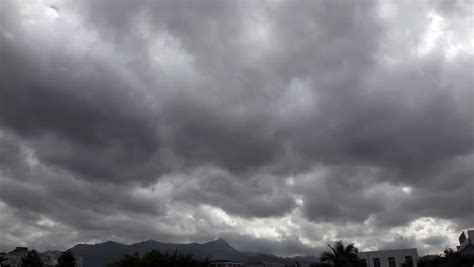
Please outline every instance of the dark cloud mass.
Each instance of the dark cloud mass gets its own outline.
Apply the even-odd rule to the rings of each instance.
[[[355,243],[362,249],[417,246],[421,253],[439,253],[445,246],[453,246],[458,231],[473,226],[474,146],[473,33],[469,1],[398,2],[382,1],[127,1],[6,1],[0,2],[0,233],[0,252],[16,245],[34,246],[40,249],[63,249],[80,242],[156,240],[174,242],[208,241],[222,236],[239,249],[256,250],[287,255],[316,253],[326,243],[341,238]]]

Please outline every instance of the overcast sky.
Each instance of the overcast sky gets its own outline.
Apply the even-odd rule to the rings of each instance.
[[[318,254],[326,243],[341,239],[356,244],[361,250],[417,247],[420,254],[441,252],[446,246],[455,247],[460,230],[474,227],[474,75],[474,0],[413,1],[321,1],[230,1],[70,0],[32,1],[0,0],[0,251],[22,245],[42,250],[68,248],[78,243],[93,243],[111,240],[128,243],[151,239],[166,242],[205,242],[222,237],[239,250],[269,252],[281,255]]]

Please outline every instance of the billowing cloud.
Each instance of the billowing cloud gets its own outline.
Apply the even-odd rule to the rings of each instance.
[[[474,115],[472,14],[466,1],[403,2],[367,1],[350,3],[342,1],[267,1],[251,2],[229,1],[56,1],[5,1],[1,2],[0,55],[0,232],[0,251],[21,244],[41,249],[65,249],[78,242],[158,240],[172,242],[207,241],[221,236],[240,249],[260,250],[285,255],[317,253],[328,242],[342,238],[365,249],[417,246],[421,253],[436,252],[454,244],[458,231],[472,226],[474,159]]]

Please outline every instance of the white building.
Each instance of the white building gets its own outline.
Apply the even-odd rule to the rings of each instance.
[[[474,230],[468,230],[467,233],[467,237],[465,233],[465,232],[462,232],[459,238],[459,242],[460,244],[461,245],[457,246],[457,252],[464,255],[474,255]]]
[[[411,248],[409,249],[381,250],[377,251],[359,252],[358,255],[363,262],[363,266],[370,267],[399,267],[405,264],[407,264],[402,266],[407,266],[416,267],[417,265],[418,257],[417,248]]]

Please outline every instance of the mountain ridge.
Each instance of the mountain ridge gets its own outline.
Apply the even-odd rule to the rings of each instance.
[[[257,252],[240,252],[223,239],[220,238],[215,240],[204,243],[187,243],[183,244],[175,243],[164,243],[150,239],[128,245],[113,241],[108,241],[95,244],[77,244],[70,249],[76,257],[81,257],[83,262],[83,267],[103,267],[118,260],[126,254],[130,255],[136,253],[141,255],[154,249],[164,253],[168,252],[172,253],[176,251],[183,254],[189,254],[198,259],[204,259],[208,258],[212,260],[232,260],[247,263],[253,263],[262,261],[288,263],[293,263],[296,259],[301,262],[307,260],[308,263],[317,261],[317,258],[309,256],[300,256],[289,258],[280,257],[269,253]]]

